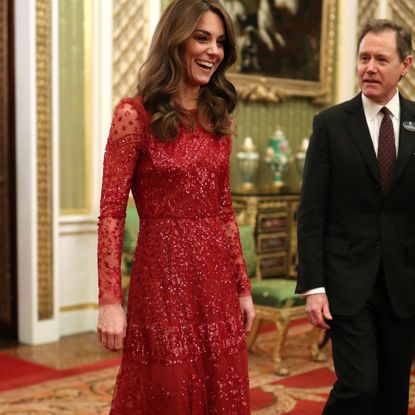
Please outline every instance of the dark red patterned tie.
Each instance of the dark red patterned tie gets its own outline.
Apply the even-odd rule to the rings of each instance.
[[[385,106],[381,110],[384,115],[380,125],[378,149],[378,161],[380,172],[380,180],[381,188],[384,194],[387,195],[391,187],[394,173],[396,158],[396,152],[394,134],[393,125],[389,110]]]

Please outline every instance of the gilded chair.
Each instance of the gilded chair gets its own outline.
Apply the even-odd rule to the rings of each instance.
[[[249,350],[253,351],[257,350],[255,343],[261,327],[264,322],[270,322],[274,324],[276,328],[273,351],[273,361],[275,373],[279,375],[288,375],[288,370],[283,364],[281,352],[291,321],[296,319],[305,317],[305,299],[295,294],[295,288],[296,282],[294,278],[270,278],[258,279],[255,275],[256,264],[255,243],[252,228],[248,226],[240,226],[240,234],[242,247],[249,275],[251,279],[252,294],[256,315],[253,327],[248,337],[248,346]],[[312,330],[310,336],[310,350],[313,360],[322,361],[326,359],[319,346],[319,339],[321,330]]]

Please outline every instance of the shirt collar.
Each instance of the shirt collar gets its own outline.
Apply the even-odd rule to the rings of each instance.
[[[383,107],[387,107],[391,113],[393,117],[399,119],[400,113],[400,107],[399,94],[397,89],[395,95],[384,105],[380,105],[374,102],[367,97],[362,93],[362,101],[364,112],[366,116],[369,120],[373,120],[373,119]]]

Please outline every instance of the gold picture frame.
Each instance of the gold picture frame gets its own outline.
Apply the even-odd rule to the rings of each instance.
[[[315,75],[318,79],[314,80],[302,79],[293,79],[286,77],[271,76],[267,73],[253,69],[251,73],[244,73],[240,70],[241,66],[241,43],[240,18],[235,10],[235,6],[240,6],[246,9],[250,8],[251,14],[257,5],[266,4],[268,0],[229,0],[224,2],[230,12],[236,28],[237,37],[238,61],[229,72],[229,78],[235,85],[241,99],[251,101],[262,101],[277,102],[284,98],[295,97],[307,97],[320,104],[331,102],[334,66],[337,8],[337,0],[321,0],[317,7],[321,7],[320,21],[316,22],[317,31],[320,26],[320,40],[318,62]],[[289,34],[288,38],[294,37],[295,33]],[[247,37],[246,29],[242,36]],[[313,3],[315,8],[317,3]]]

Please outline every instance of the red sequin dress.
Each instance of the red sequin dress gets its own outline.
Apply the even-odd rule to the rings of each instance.
[[[150,119],[139,98],[122,100],[115,111],[105,152],[98,239],[99,304],[121,303],[120,268],[126,205],[131,188],[140,218],[140,226],[130,284],[127,317],[127,333],[124,343],[122,362],[115,389],[111,415],[245,415],[250,414],[246,343],[238,296],[250,295],[250,287],[240,245],[238,229],[233,214],[229,190],[229,164],[230,138],[219,139],[203,130],[197,122],[193,130],[181,128],[175,141],[163,142],[153,137],[148,128]]]

